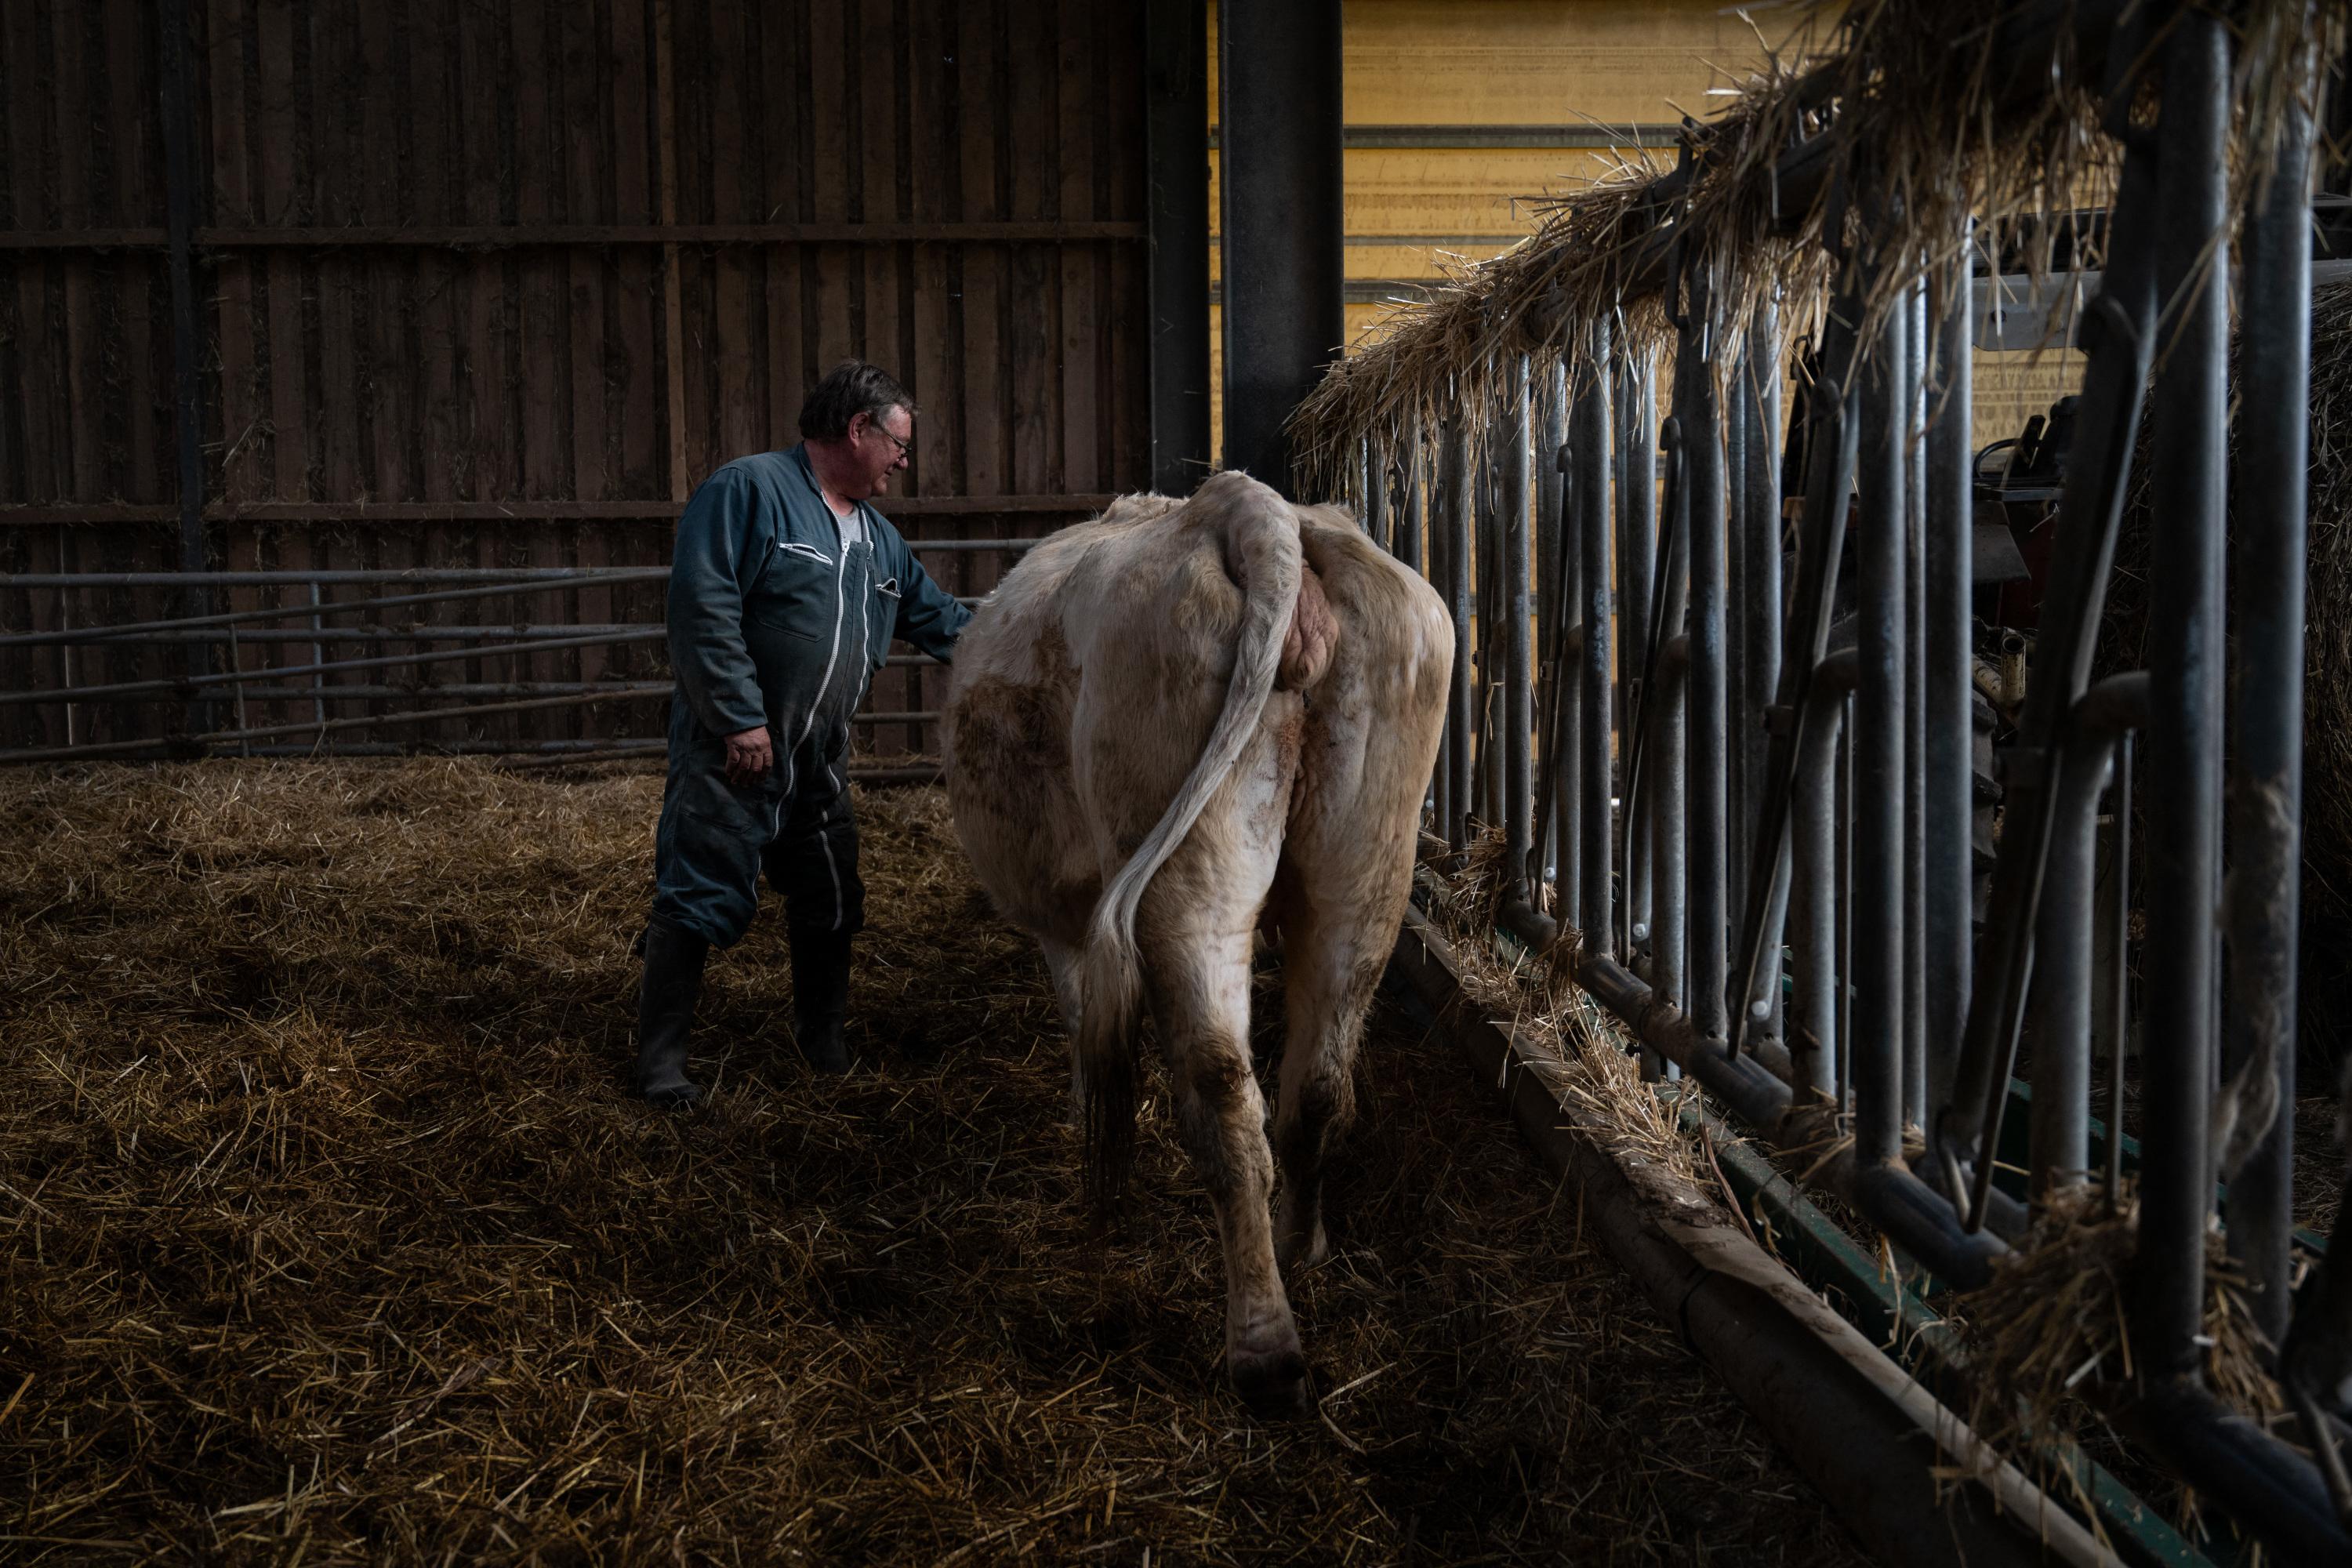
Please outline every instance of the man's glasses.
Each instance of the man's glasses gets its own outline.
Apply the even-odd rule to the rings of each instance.
[[[901,439],[877,423],[868,422],[868,433],[881,437],[892,442],[896,449],[896,458],[906,458],[911,451],[912,444],[911,437]]]

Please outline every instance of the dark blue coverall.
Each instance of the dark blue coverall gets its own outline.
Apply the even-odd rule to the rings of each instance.
[[[845,767],[851,720],[895,635],[944,663],[971,613],[929,578],[897,530],[870,505],[858,503],[865,539],[846,544],[802,447],[733,460],[709,477],[695,492],[677,528],[667,611],[669,653],[677,688],[669,716],[667,784],[656,837],[655,920],[724,948],[740,940],[753,917],[761,871],[784,900],[789,931],[846,936],[863,927],[863,891]],[[762,781],[740,788],[724,777],[725,738],[765,723],[771,731],[774,764]]]

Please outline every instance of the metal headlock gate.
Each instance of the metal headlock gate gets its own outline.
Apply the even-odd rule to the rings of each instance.
[[[1334,369],[1291,425],[1304,489],[1360,504],[1370,531],[1445,595],[1460,646],[1431,826],[1459,863],[1486,826],[1504,835],[1503,930],[1552,954],[1643,1043],[1651,1077],[1686,1075],[1769,1146],[1843,1149],[1809,1174],[1965,1303],[2053,1206],[2137,1179],[2138,1247],[2123,1290],[2129,1371],[2103,1368],[2080,1390],[2157,1462],[2287,1563],[2352,1562],[2352,1493],[2340,1408],[2352,1372],[2352,1247],[2291,1231],[2313,170],[2319,59],[2338,8],[2078,1],[2075,5],[1866,8],[1826,61],[1756,87],[1713,125],[1685,124],[1676,165],[1564,199],[1539,233]],[[2080,130],[2113,160],[2104,243],[2075,331],[2086,357],[2022,701],[1995,771],[1975,689],[1971,302],[2026,228],[1979,161],[2050,128],[2070,92]],[[2207,1241],[2218,1213],[2296,1421],[2265,1426],[2205,1385]],[[2149,668],[2092,682],[2093,651],[2144,422],[2153,510]],[[2090,1116],[2102,1067],[2116,1121],[2126,1103],[2124,922],[2142,908],[2137,1144]],[[2133,1532],[2113,1479],[2074,1453],[2075,1489],[2137,1557],[2194,1551]],[[1948,1334],[1911,1332],[1904,1352],[1928,1381],[1965,1386],[1969,1370]],[[1895,1331],[1934,1321],[1916,1293],[1868,1281]],[[1965,89],[1910,94],[1940,50],[1957,58]],[[2134,799],[2143,807],[2139,897],[2129,892]],[[2101,801],[2108,802],[2111,876],[2095,875]],[[2030,1032],[2031,1086],[2012,1079]]]

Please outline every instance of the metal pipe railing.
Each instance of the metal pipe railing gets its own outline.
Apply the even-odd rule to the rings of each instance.
[[[2204,1234],[2213,1196],[2209,1110],[2216,1063],[2213,913],[2220,895],[2222,607],[2228,334],[2227,268],[2214,264],[2209,242],[2226,222],[2231,53],[2225,22],[2198,10],[2180,16],[2164,52],[2164,100],[2158,128],[2160,227],[2156,237],[2158,297],[2166,301],[2164,356],[2151,397],[2152,486],[2164,503],[2154,510],[2150,544],[2149,625],[2163,631],[2150,638],[2146,976],[2141,1238],[2133,1321],[2135,1358],[2152,1374],[2194,1375],[2202,1363]]]
[[[1706,334],[1711,300],[1704,278],[1690,279],[1675,395],[1687,453],[1685,470],[1690,672],[1686,707],[1686,943],[1689,1009],[1695,1026],[1706,1039],[1728,1041],[1729,1023],[1725,990],[1727,929],[1726,883],[1727,684],[1726,487],[1720,400]]]
[[[2089,1169],[2088,1121],[2092,1071],[2091,1020],[2096,815],[2116,746],[2124,734],[2147,723],[2149,689],[2147,673],[2132,671],[2095,684],[2075,705],[2071,721],[2074,738],[2059,793],[2036,941],[2035,1020],[2030,1148],[2030,1190],[2037,1201],[2087,1179]],[[2117,795],[2118,816],[2128,813],[2128,801]]]
[[[1843,1037],[1853,1086],[1857,1161],[1866,1165],[1890,1164],[1901,1158],[1903,1115],[1905,865],[1904,822],[1906,631],[1906,442],[1909,401],[1905,325],[1899,315],[1887,320],[1873,345],[1863,404],[1859,549],[1859,671],[1853,731],[1854,746],[1853,957],[1850,982],[1855,988],[1852,1031]]]
[[[1611,342],[1606,320],[1593,323],[1576,400],[1570,438],[1574,453],[1573,545],[1580,553],[1580,600],[1576,610],[1581,624],[1577,809],[1580,838],[1576,849],[1581,885],[1577,914],[1590,952],[1610,953],[1615,924],[1611,869],[1615,844],[1612,808],[1613,748],[1610,453]]]
[[[2252,1317],[2272,1345],[2284,1343],[2289,1319],[2299,939],[2310,364],[2312,113],[2298,100],[2288,107],[2275,163],[2258,181],[2242,246],[2234,523],[2234,642],[2228,825],[2231,855],[2224,910],[2231,982],[2223,1063],[2237,1115],[2223,1159],[2230,1250],[2253,1283]]]
[[[1922,1032],[1929,1114],[1950,1100],[1966,1017],[1973,943],[1972,912],[1974,779],[1973,663],[1973,499],[1971,488],[1973,364],[1969,319],[1972,247],[1963,244],[1956,268],[1947,279],[1935,337],[1931,412],[1924,452],[1927,500],[1925,627],[1924,874],[1925,1013]]]

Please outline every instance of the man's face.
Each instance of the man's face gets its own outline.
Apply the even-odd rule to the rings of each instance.
[[[892,473],[908,467],[911,445],[911,417],[904,407],[893,405],[878,416],[861,414],[852,418],[849,432],[851,448],[868,495],[886,493]]]

